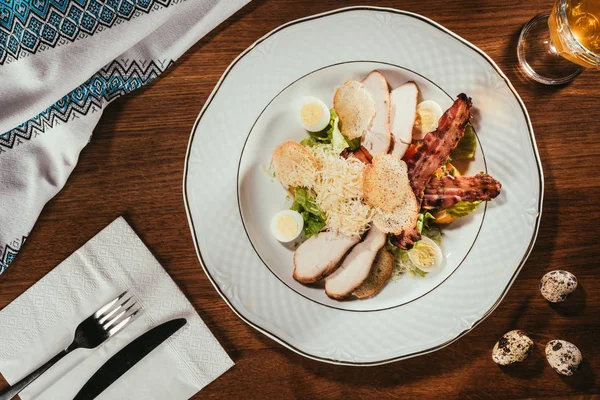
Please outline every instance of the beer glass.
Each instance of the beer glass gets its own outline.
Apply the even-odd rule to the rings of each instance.
[[[557,0],[550,14],[545,14],[535,17],[523,27],[519,39],[517,52],[520,66],[527,76],[539,82],[550,85],[566,84],[577,76],[586,68],[600,68],[600,0]]]

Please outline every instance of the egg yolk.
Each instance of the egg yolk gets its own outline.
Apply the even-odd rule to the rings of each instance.
[[[435,250],[430,246],[425,243],[419,243],[419,245],[415,246],[412,251],[412,257],[416,259],[421,266],[426,267],[432,267],[435,263]]]
[[[277,230],[283,237],[288,238],[293,236],[296,234],[298,227],[296,220],[291,216],[287,215],[283,215],[278,219],[277,224]]]
[[[303,106],[301,110],[301,118],[304,124],[309,125],[315,125],[320,121],[323,116],[323,109],[318,104],[310,103]]]

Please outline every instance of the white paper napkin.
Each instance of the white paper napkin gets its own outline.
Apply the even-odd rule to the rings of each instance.
[[[231,367],[233,363],[180,290],[123,218],[119,218],[97,235],[0,312],[0,371],[9,383],[13,384],[70,344],[75,329],[80,322],[126,289],[130,290],[143,309],[142,314],[129,326],[98,348],[93,350],[79,349],[68,355],[21,393],[21,399],[71,399],[99,367],[121,348],[152,327],[174,318],[183,317],[187,319],[186,325],[138,363],[103,393],[98,399],[188,399]]]

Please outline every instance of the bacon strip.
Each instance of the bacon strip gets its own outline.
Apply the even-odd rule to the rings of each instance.
[[[473,176],[459,176],[461,177],[446,176],[438,178],[434,177],[430,180],[424,191],[424,196],[422,208],[429,210],[447,208],[461,201],[466,201],[470,202],[479,201],[489,201],[499,195],[501,188],[501,184],[491,176],[487,174],[480,174]]]
[[[460,93],[454,103],[443,115],[439,121],[438,128],[433,132],[428,133],[420,144],[417,145],[414,152],[404,159],[408,167],[408,173],[409,179],[418,203],[420,204],[423,198],[425,188],[434,173],[448,158],[464,134],[464,129],[470,118],[472,105],[471,99],[463,93]]]
[[[418,232],[416,225],[415,227],[408,231],[402,231],[400,234],[392,236],[391,239],[392,244],[404,250],[407,250],[412,248],[416,242],[420,240],[422,236]]]
[[[408,167],[408,176],[418,204],[422,202],[425,188],[435,172],[448,158],[462,137],[466,126],[470,119],[472,103],[470,98],[461,92],[450,108],[443,114],[438,123],[438,128],[433,132],[428,133],[422,142],[403,158]],[[413,247],[415,242],[421,239],[416,226],[409,231],[404,231],[392,238],[392,242],[402,249],[409,249]]]
[[[343,150],[340,154],[340,156],[347,160],[350,157],[356,158],[365,164],[371,164],[373,157],[367,149],[361,145],[358,149],[354,150],[354,151],[349,147]]]

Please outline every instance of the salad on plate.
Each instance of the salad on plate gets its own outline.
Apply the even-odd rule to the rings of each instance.
[[[293,278],[300,283],[311,284],[324,280],[325,293],[333,299],[368,298],[377,294],[387,282],[408,275],[422,278],[443,264],[442,227],[473,212],[481,202],[491,200],[499,195],[502,184],[484,172],[471,176],[464,176],[453,164],[453,160],[468,160],[474,158],[477,140],[471,120],[472,100],[461,92],[450,108],[445,111],[433,100],[419,101],[419,86],[413,82],[406,82],[391,91],[384,75],[374,70],[361,81],[349,80],[335,90],[331,109],[319,98],[305,96],[299,110],[299,121],[308,133],[303,141],[285,140],[274,149],[271,163],[272,173],[288,192],[293,201],[290,208],[277,213],[271,220],[272,233],[280,242],[291,242],[301,236],[302,243],[295,249]]]

